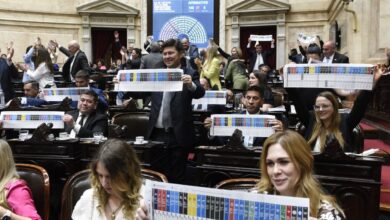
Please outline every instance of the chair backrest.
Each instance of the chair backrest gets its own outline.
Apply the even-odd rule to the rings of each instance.
[[[255,188],[255,187],[259,180],[258,178],[236,178],[234,179],[229,179],[219,182],[215,187],[215,188],[222,189],[233,190],[244,191],[248,191]]]
[[[66,183],[64,187],[62,195],[61,210],[61,220],[67,220],[71,219],[71,215],[76,204],[86,189],[91,188],[89,176],[91,170],[87,169],[76,173],[69,178]],[[141,172],[143,178],[155,181],[164,182],[168,182],[167,178],[162,174],[158,172],[147,169],[142,169]]]
[[[60,219],[63,220],[70,220],[73,209],[77,202],[80,198],[84,192],[86,190],[90,188],[91,188],[89,176],[91,170],[87,169],[76,173],[69,178],[66,183],[64,187],[62,195],[61,208],[61,212]]]
[[[114,116],[113,115],[112,123],[118,125],[127,125],[127,129],[126,138],[133,139],[137,136],[146,136],[147,132],[147,127],[149,119],[149,113],[145,112],[129,112],[127,113],[121,113]]]
[[[142,168],[144,169],[141,169],[141,174],[144,179],[146,179],[159,182],[164,182],[168,183],[168,180],[165,175],[156,171],[151,170]]]
[[[37,165],[29,164],[21,164],[16,164],[17,172],[22,180],[23,179],[31,190],[33,199],[39,215],[40,215],[43,220],[49,220],[50,201],[50,187],[49,176],[46,170],[42,167]]]
[[[352,141],[351,145],[354,147],[354,151],[357,153],[362,153],[364,150],[364,134],[362,129],[359,124],[353,129],[352,136],[353,134]]]

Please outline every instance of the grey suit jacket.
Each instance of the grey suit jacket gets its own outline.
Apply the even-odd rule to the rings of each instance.
[[[141,64],[140,69],[151,69],[164,68],[165,64],[164,66],[163,58],[162,54],[158,52],[151,52],[150,54],[143,56],[141,60]]]

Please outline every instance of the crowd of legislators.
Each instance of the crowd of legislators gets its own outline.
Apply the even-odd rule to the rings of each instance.
[[[174,39],[154,41],[150,36],[143,46],[148,53],[142,56],[142,50],[131,45],[127,48],[119,43],[119,32],[114,33],[116,47],[120,48],[121,59],[115,60],[107,67],[102,59],[98,59],[96,65],[91,65],[77,41],[73,40],[68,43],[67,48],[52,39],[45,47],[39,39],[33,45],[27,46],[23,64],[15,64],[11,61],[14,55],[12,43],[7,49],[7,53],[0,58],[1,90],[6,103],[16,96],[11,80],[18,77],[18,69],[23,71],[24,97],[19,98],[24,106],[39,106],[47,103],[43,100],[40,91],[45,88],[57,88],[54,73],[59,69],[65,81],[72,83],[77,87],[90,87],[80,98],[72,103],[74,110],[66,113],[63,118],[66,132],[72,137],[93,137],[93,133],[100,132],[107,136],[108,122],[108,101],[103,90],[88,84],[94,75],[104,73],[115,75],[119,69],[147,69],[178,68],[183,69],[183,88],[181,92],[118,93],[116,102],[126,105],[129,98],[144,99],[144,106],[151,110],[145,139],[164,142],[167,147],[166,153],[161,156],[161,170],[171,182],[186,183],[185,174],[188,154],[197,144],[192,116],[192,99],[202,98],[207,90],[226,90],[230,101],[237,94],[242,94],[242,98],[238,100],[244,107],[241,111],[236,113],[249,115],[266,114],[269,108],[275,107],[275,100],[272,86],[268,82],[271,75],[276,73],[268,64],[269,58],[275,51],[275,40],[270,41],[270,50],[264,51],[261,43],[253,42],[249,39],[246,48],[232,47],[230,54],[224,51],[211,40],[208,48],[199,50],[185,35],[180,39]],[[329,138],[336,139],[341,148],[347,151],[356,151],[351,143],[352,131],[363,117],[373,91],[351,91],[320,89],[286,89],[287,93],[295,106],[298,118],[306,128],[301,137],[288,133],[284,134],[298,143],[304,136],[306,145],[313,151],[323,152]],[[134,216],[135,213],[142,218],[147,218],[147,210],[142,207],[122,205],[125,198],[116,191],[121,187],[107,180],[111,174],[124,171],[113,171],[111,165],[105,160],[104,153],[110,149],[106,143],[102,148],[92,167],[92,171],[95,175],[93,185],[100,194],[97,199],[103,204],[102,211],[108,219],[115,219],[117,210],[123,209],[124,216]],[[300,54],[294,48],[289,56],[290,62],[301,63],[348,63],[350,59],[336,51],[336,44],[331,41],[322,42],[299,45]],[[287,150],[287,144],[282,141],[271,143],[264,138],[243,136],[242,144],[249,149],[263,145],[265,140],[270,151],[274,152],[264,157],[264,170],[270,169],[271,163],[278,166],[299,163],[291,157],[297,156]],[[299,181],[286,183],[284,179],[273,180],[270,176],[276,194],[291,196],[310,196],[293,190],[283,188],[285,184],[290,188]],[[343,216],[342,212],[332,198],[319,194],[314,199],[327,199],[312,203],[323,208],[330,204],[334,206],[331,212],[336,216]],[[289,129],[287,115],[284,114],[269,122],[278,134]],[[339,95],[346,95],[356,100],[349,113],[340,114],[338,110],[341,106]],[[376,66],[374,70],[374,86],[386,70],[384,66]],[[126,190],[133,199],[139,196],[140,185],[129,186]],[[60,69],[56,62],[59,50],[69,58]],[[229,137],[208,137],[218,145],[224,145],[229,141]],[[268,175],[279,175],[289,180],[289,171],[281,169],[276,174],[268,170]],[[122,142],[109,142],[116,146],[116,151],[120,154]],[[271,185],[265,182],[260,186],[259,191],[268,190]],[[227,109],[210,109],[211,113],[225,113]],[[205,118],[204,125],[206,129],[210,128],[210,118]],[[243,59],[242,49],[247,50],[248,60]],[[129,183],[128,179],[117,179],[122,184]],[[284,153],[286,161],[280,162],[280,154]],[[138,164],[125,164],[133,169]],[[1,211],[5,200],[0,199]],[[82,212],[75,212],[74,217],[80,216]],[[314,180],[312,189],[318,189]],[[5,186],[1,181],[0,190]],[[283,136],[273,137],[282,140]],[[315,209],[314,213],[322,212]]]

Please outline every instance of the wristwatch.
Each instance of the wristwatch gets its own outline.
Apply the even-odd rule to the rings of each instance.
[[[1,220],[11,220],[11,211],[9,210],[8,209],[2,217]]]

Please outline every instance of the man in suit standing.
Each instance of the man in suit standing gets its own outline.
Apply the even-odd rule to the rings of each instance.
[[[255,50],[253,51],[249,48],[251,48],[251,40],[249,37],[247,47],[247,53],[249,56],[249,64],[248,73],[252,73],[255,70],[259,70],[259,65],[263,64],[267,64],[267,59],[274,53],[275,49],[275,41],[276,40],[272,39],[271,44],[271,50],[265,51],[263,51],[262,45],[258,43],[258,44],[255,45]]]
[[[198,58],[199,56],[199,51],[197,46],[195,45],[190,44],[190,42],[188,36],[184,35],[183,36],[179,36],[179,39],[181,39],[181,42],[183,46],[185,53],[186,67],[188,68],[192,68],[193,70],[197,70],[197,67],[195,63],[195,58]]]
[[[336,46],[334,42],[332,41],[327,41],[323,46],[322,51],[323,49],[323,63],[349,63],[349,59],[348,57],[337,52],[336,51]]]
[[[71,137],[93,137],[93,132],[101,132],[105,135],[107,135],[108,119],[107,115],[99,113],[96,111],[98,100],[98,96],[93,90],[89,90],[80,95],[80,99],[78,102],[78,109],[68,112],[63,116],[63,120],[65,124],[65,131],[69,133]]]
[[[151,94],[151,104],[150,116],[148,126],[147,138],[151,140],[162,141],[167,145],[167,153],[164,155],[160,155],[159,170],[165,173],[170,181],[179,183],[183,183],[185,179],[186,162],[189,150],[195,146],[195,134],[192,116],[192,98],[202,98],[205,92],[199,82],[199,73],[181,64],[181,60],[185,54],[184,48],[180,41],[176,39],[168,39],[162,46],[163,60],[165,65],[168,69],[179,68],[183,69],[184,73],[182,77],[183,85],[182,91],[178,92],[155,92]]]
[[[18,72],[12,61],[13,54],[13,50],[14,50],[11,46],[8,50],[7,56],[5,58],[1,57],[0,60],[0,89],[3,93],[4,99],[4,103],[0,104],[5,104],[6,103],[13,98],[15,94],[12,82],[12,78],[17,78],[18,76]]]
[[[78,42],[75,40],[70,41],[68,45],[68,49],[65,48],[61,46],[55,41],[51,40],[50,43],[55,47],[59,47],[59,50],[67,56],[68,56],[68,58],[62,68],[62,74],[65,80],[69,82],[74,81],[76,73],[80,70],[84,70],[88,72],[90,74],[92,70],[89,65],[88,60],[84,52],[80,50],[80,46]]]
[[[160,51],[160,45],[156,42],[152,42],[149,47],[150,48],[150,52],[149,54],[142,57],[141,60],[141,64],[140,69],[151,69],[164,68],[164,66],[163,57]]]

